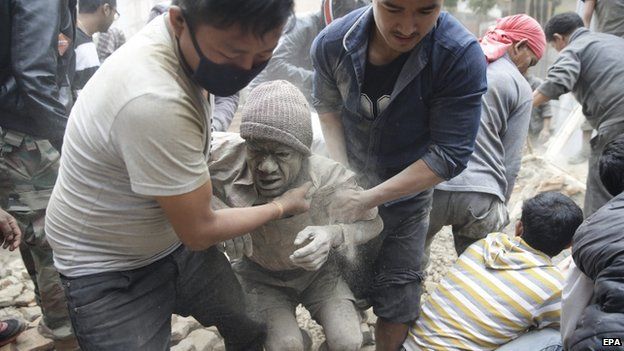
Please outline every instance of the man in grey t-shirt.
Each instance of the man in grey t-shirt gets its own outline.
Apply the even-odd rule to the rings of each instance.
[[[483,50],[489,63],[487,70],[488,91],[482,98],[482,110],[479,130],[476,139],[475,150],[471,157],[466,170],[456,177],[435,187],[424,260],[428,260],[430,243],[437,232],[445,225],[452,225],[456,252],[459,256],[468,246],[492,232],[499,231],[508,223],[506,204],[513,190],[515,179],[520,169],[522,150],[527,136],[531,114],[531,87],[522,75],[542,57],[546,44],[544,34],[538,22],[526,15],[516,15],[500,19],[495,27],[490,29],[480,41]]]
[[[549,70],[545,80],[534,92],[534,106],[538,106],[552,99],[557,99],[565,93],[572,92],[582,106],[584,114],[589,124],[597,131],[597,135],[591,139],[591,147],[584,210],[585,216],[589,216],[612,198],[601,182],[598,171],[598,161],[604,146],[624,131],[624,69],[622,58],[624,51],[624,39],[613,35],[593,32],[584,27],[582,19],[574,11],[553,16],[546,25],[545,30],[547,40],[560,54]]]
[[[46,234],[54,253],[55,265],[61,274],[73,326],[82,350],[161,350],[170,347],[171,313],[194,317],[204,326],[217,325],[228,350],[261,350],[265,333],[262,327],[246,315],[243,293],[226,257],[215,248],[215,244],[240,236],[276,218],[305,211],[310,206],[304,195],[310,187],[305,185],[254,207],[215,210],[211,209],[212,187],[207,165],[210,136],[210,108],[202,90],[215,95],[228,96],[241,89],[266,65],[295,3],[291,0],[249,0],[207,1],[177,0],[166,15],[153,21],[105,62],[85,87],[75,105],[67,125],[59,174],[47,211]]]

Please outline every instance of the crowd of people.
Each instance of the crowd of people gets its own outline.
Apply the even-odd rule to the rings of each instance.
[[[38,332],[54,340],[56,350],[161,350],[170,346],[172,314],[194,317],[203,326],[216,326],[228,350],[309,350],[311,344],[297,324],[295,309],[300,303],[323,328],[325,340],[320,350],[358,350],[367,343],[379,350],[575,350],[614,350],[624,350],[624,64],[624,3],[620,0],[586,0],[584,17],[572,12],[554,15],[543,26],[525,13],[500,18],[479,39],[442,8],[442,1],[402,0],[322,0],[317,12],[303,16],[294,15],[294,0],[167,0],[154,7],[144,28],[127,41],[122,31],[111,26],[120,15],[116,0],[7,0],[0,7],[0,238],[5,249],[20,251],[43,313]],[[512,233],[502,233],[510,222],[508,207],[526,144],[544,143],[550,137],[552,114],[549,101],[571,91],[583,108],[590,145],[584,210],[562,193],[545,192],[525,201]],[[421,302],[430,244],[442,227],[451,225],[457,260],[428,297]],[[16,318],[0,321],[0,346],[13,341],[27,325]],[[528,73],[544,56],[549,44],[560,53],[542,80]],[[364,320],[370,307],[377,318],[373,334]],[[557,265],[553,258],[568,248],[572,255]],[[238,130],[227,132],[237,111],[241,120]],[[320,123],[322,135],[314,132],[314,123]],[[592,16],[599,26],[590,30]]]

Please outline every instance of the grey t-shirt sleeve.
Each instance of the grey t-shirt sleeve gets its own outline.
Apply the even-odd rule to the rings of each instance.
[[[571,91],[578,81],[581,69],[581,62],[576,52],[563,49],[554,64],[549,68],[547,77],[541,85],[536,89],[542,94],[552,99],[556,99],[560,96]]]
[[[134,99],[124,106],[114,121],[111,131],[111,141],[126,166],[132,191],[145,196],[170,196],[184,194],[194,190],[210,179],[204,151],[208,132],[203,122],[205,118],[193,107],[190,101],[180,98],[166,97],[147,94]]]

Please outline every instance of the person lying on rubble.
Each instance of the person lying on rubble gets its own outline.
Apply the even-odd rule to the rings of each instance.
[[[574,262],[563,290],[562,313],[562,335],[565,349],[572,351],[604,349],[611,350],[624,350],[624,283],[622,279],[624,272],[624,133],[606,145],[599,161],[599,172],[603,185],[615,197],[585,221],[578,229],[573,239],[572,254]],[[610,340],[606,347],[602,340]]]
[[[233,265],[248,296],[253,315],[267,323],[268,333],[265,346],[267,350],[304,350],[304,345],[295,314],[295,308],[300,302],[309,310],[313,318],[323,326],[326,337],[326,347],[331,350],[359,350],[362,340],[358,314],[353,302],[353,295],[337,269],[336,253],[349,255],[355,245],[368,241],[380,233],[383,225],[376,208],[368,211],[365,218],[350,224],[341,224],[339,214],[327,212],[336,191],[344,189],[360,189],[355,182],[355,175],[338,163],[322,156],[311,155],[310,148],[312,140],[311,114],[305,98],[297,88],[287,81],[280,80],[263,83],[252,90],[243,109],[240,135],[215,133],[211,160],[209,164],[215,197],[232,207],[259,205],[270,201],[290,189],[307,182],[312,182],[309,212],[270,222],[253,231],[244,239],[226,243],[230,257],[244,256]]]
[[[499,19],[479,41],[488,62],[487,72],[488,90],[482,98],[481,118],[474,151],[470,157],[466,170],[454,178],[435,186],[425,249],[425,260],[428,260],[430,243],[443,226],[452,225],[455,248],[458,255],[474,242],[485,237],[489,233],[500,231],[508,222],[507,203],[510,199],[521,164],[522,152],[528,132],[531,115],[532,101],[532,91],[530,85],[523,76],[530,67],[535,65],[541,59],[546,47],[545,35],[539,23],[529,15],[519,14]]]
[[[502,233],[491,233],[485,238],[471,245],[460,257],[423,305],[421,315],[412,326],[404,344],[404,350],[511,350],[552,351],[561,349],[561,336],[559,332],[563,275],[551,259],[570,245],[573,235],[583,220],[583,214],[579,206],[566,196],[555,192],[546,192],[524,202],[521,219],[516,223],[514,238]]]

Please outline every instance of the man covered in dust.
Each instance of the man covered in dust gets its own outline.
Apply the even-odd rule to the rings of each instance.
[[[354,296],[338,272],[335,252],[348,254],[354,246],[367,241],[381,232],[382,223],[376,209],[367,210],[366,217],[351,224],[341,224],[335,213],[328,213],[328,206],[337,190],[348,189],[359,190],[353,174],[338,163],[310,152],[312,139],[311,116],[305,97],[295,86],[285,81],[272,81],[260,85],[251,92],[242,112],[241,138],[234,134],[214,134],[213,151],[209,165],[215,195],[227,206],[251,206],[269,201],[299,184],[312,182],[313,186],[309,192],[311,207],[308,213],[269,222],[240,240],[225,244],[236,250],[228,250],[230,256],[244,256],[233,264],[254,309],[253,314],[267,322],[268,334],[265,346],[267,350],[303,350],[304,342],[295,317],[295,308],[300,302],[309,310],[313,318],[324,327],[329,350],[359,350],[362,341],[358,314],[353,303]]]

